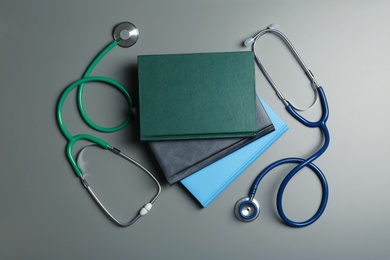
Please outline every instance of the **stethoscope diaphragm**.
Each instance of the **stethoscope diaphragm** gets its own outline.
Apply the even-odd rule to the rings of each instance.
[[[260,207],[258,202],[254,199],[251,200],[249,197],[244,197],[237,201],[235,205],[234,210],[236,216],[240,221],[245,222],[250,222],[254,220],[259,216],[260,212]]]
[[[133,45],[137,42],[139,36],[139,32],[135,25],[129,22],[122,22],[115,27],[113,33],[113,39],[117,41],[119,46],[127,48],[132,46]]]

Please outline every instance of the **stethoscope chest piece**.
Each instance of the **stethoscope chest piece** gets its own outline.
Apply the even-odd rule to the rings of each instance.
[[[115,27],[113,33],[113,38],[117,41],[119,46],[127,48],[127,47],[131,47],[133,45],[137,42],[139,36],[139,32],[135,25],[129,22],[122,22]]]
[[[234,210],[236,216],[240,221],[245,222],[249,222],[253,221],[259,216],[260,212],[260,207],[258,202],[254,199],[251,200],[249,197],[244,197],[237,201],[235,205]]]

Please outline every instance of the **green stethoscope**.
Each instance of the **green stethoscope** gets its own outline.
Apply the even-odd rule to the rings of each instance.
[[[118,131],[122,129],[128,125],[132,118],[131,113],[122,123],[115,127],[108,128],[97,125],[87,116],[83,104],[83,92],[85,83],[94,82],[102,82],[110,85],[118,89],[126,99],[130,109],[133,105],[132,100],[128,92],[121,84],[114,80],[106,77],[98,76],[89,76],[93,69],[108,52],[118,45],[126,48],[135,44],[139,36],[139,31],[132,23],[124,22],[119,24],[114,28],[113,35],[114,41],[101,51],[87,68],[82,78],[69,85],[62,94],[59,100],[57,108],[57,119],[60,129],[68,141],[66,149],[67,157],[72,167],[84,186],[99,206],[107,215],[110,219],[120,226],[126,227],[132,224],[151,210],[152,205],[161,193],[161,185],[151,172],[141,164],[106,142],[92,135],[86,134],[71,135],[64,125],[62,111],[63,105],[68,95],[73,89],[78,88],[77,99],[79,112],[85,123],[95,130],[106,133],[110,133]],[[116,219],[104,206],[92,190],[84,176],[73,155],[72,151],[75,144],[80,140],[84,140],[88,141],[92,144],[108,150],[132,163],[150,176],[157,185],[158,190],[151,200],[142,207],[136,216],[132,218],[129,222],[124,223]]]

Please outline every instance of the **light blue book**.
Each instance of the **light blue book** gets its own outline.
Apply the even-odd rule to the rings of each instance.
[[[200,203],[204,207],[206,207],[220,194],[243,172],[280,137],[287,131],[288,127],[273,111],[265,102],[261,100],[264,107],[276,130],[250,143],[236,151],[230,154],[202,169],[180,181],[188,190]]]

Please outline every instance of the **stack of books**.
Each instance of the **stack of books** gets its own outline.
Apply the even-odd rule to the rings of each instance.
[[[180,181],[205,208],[255,160],[287,130],[286,124],[256,95],[255,72],[254,56],[252,52],[223,52],[221,53],[177,54],[169,55],[143,55],[138,57],[139,105],[140,117],[140,140],[147,142],[159,165],[168,183],[172,185]]]

